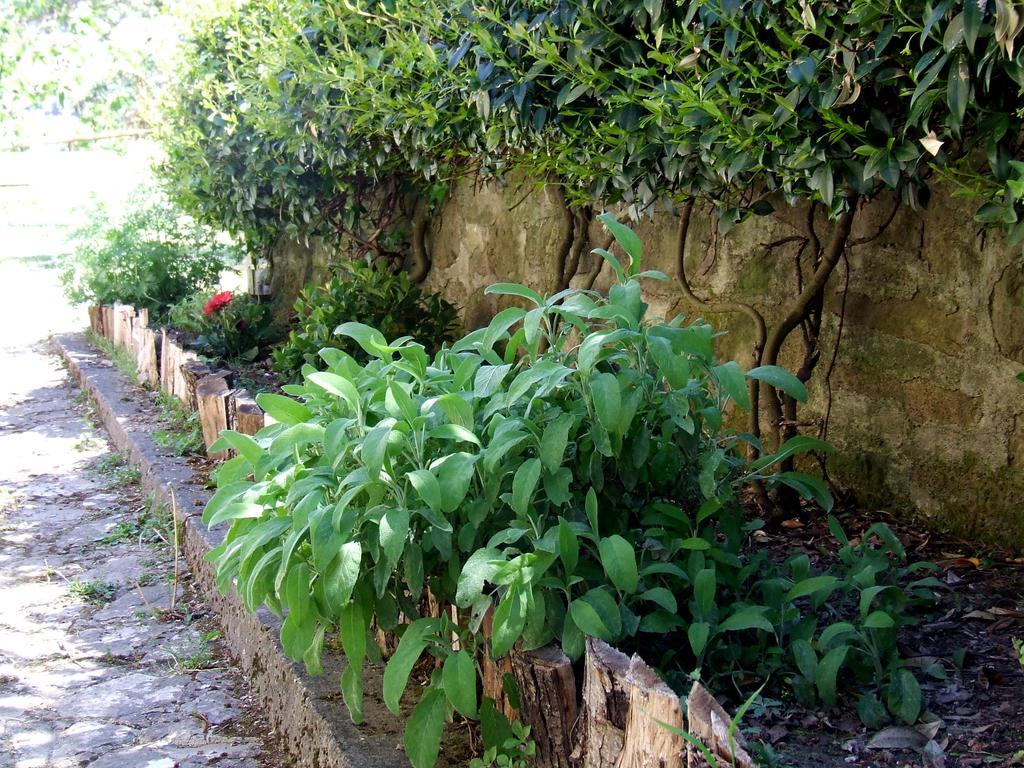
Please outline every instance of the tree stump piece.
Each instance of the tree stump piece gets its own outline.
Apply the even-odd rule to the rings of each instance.
[[[615,768],[681,768],[685,765],[686,743],[682,736],[669,730],[665,725],[682,731],[685,726],[680,699],[639,656],[635,655],[631,658],[627,679],[629,691],[629,704],[622,752]]]
[[[114,308],[110,306],[101,306],[102,326],[102,333],[103,337],[111,341],[114,339]]]
[[[198,406],[196,391],[199,381],[215,373],[207,364],[198,360],[190,360],[179,365],[187,396],[185,401],[190,410],[197,410]]]
[[[226,376],[222,374],[214,374],[205,377],[198,381],[195,389],[195,393],[203,436],[208,455],[211,459],[222,460],[227,458],[227,451],[209,452],[210,446],[219,438],[221,431],[227,429],[227,401],[231,393]]]
[[[101,336],[103,335],[102,324],[102,307],[98,305],[90,305],[88,308],[88,313],[90,328],[94,334]]]
[[[504,683],[505,674],[512,674],[512,665],[508,654],[498,659],[493,659],[490,652],[490,641],[493,630],[493,606],[485,614],[481,627],[481,632],[488,641],[484,650],[481,660],[482,688],[484,697],[492,699],[497,710],[504,713],[509,720],[517,719],[518,714],[516,709],[509,700],[505,692]]]
[[[584,768],[604,768],[615,765],[621,755],[628,710],[630,693],[627,679],[630,663],[630,658],[597,638],[587,638],[584,663],[582,701],[580,717],[580,730],[573,757],[575,764]]]
[[[739,768],[755,768],[755,763],[745,749],[745,744],[740,734],[735,732],[731,746],[728,733],[731,721],[731,717],[709,692],[696,680],[687,699],[687,716],[691,735],[699,739],[721,763]],[[687,744],[688,768],[708,768],[708,764],[703,755],[693,744]]]
[[[264,413],[246,389],[237,389],[232,397],[231,418],[229,422],[230,428],[247,435],[255,435],[264,427]]]
[[[531,727],[531,735],[537,746],[535,761],[538,768],[572,768],[572,732],[577,720],[576,685],[571,663],[559,647],[550,645],[537,650],[526,652],[513,652],[510,659],[513,673],[518,687],[520,719]]]

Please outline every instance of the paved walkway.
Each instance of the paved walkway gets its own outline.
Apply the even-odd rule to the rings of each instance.
[[[164,510],[150,510],[133,472],[123,465],[102,434],[89,421],[87,407],[42,337],[71,316],[49,311],[58,306],[54,272],[9,262],[0,264],[0,408],[0,768],[61,768],[86,765],[95,768],[188,768],[213,765],[234,768],[269,768],[283,764],[263,740],[269,728],[246,696],[242,679],[221,651],[215,625],[191,590],[187,572],[177,571],[172,549],[173,529]],[[18,292],[41,299],[35,313],[11,315]]]

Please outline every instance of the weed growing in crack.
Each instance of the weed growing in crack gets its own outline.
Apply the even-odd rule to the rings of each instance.
[[[156,431],[153,435],[155,442],[161,447],[172,450],[176,455],[182,456],[202,453],[204,446],[201,425],[198,412],[190,411],[174,396],[160,390],[156,397],[156,402],[161,412],[161,416],[170,426],[166,429]]]
[[[112,601],[116,596],[118,588],[116,584],[99,580],[81,581],[77,579],[70,583],[70,594],[93,604],[103,604]]]

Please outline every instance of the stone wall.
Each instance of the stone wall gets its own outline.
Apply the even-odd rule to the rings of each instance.
[[[964,535],[1024,547],[1024,385],[1014,378],[1024,365],[1024,280],[1020,249],[1007,246],[999,232],[981,230],[972,220],[973,202],[938,193],[924,214],[901,207],[889,225],[874,238],[893,210],[892,199],[875,201],[858,216],[848,251],[849,275],[843,334],[831,379],[832,398],[829,437],[838,448],[829,471],[866,505],[905,514],[915,511],[936,525]],[[559,289],[562,277],[555,256],[570,235],[571,222],[554,187],[477,185],[461,183],[432,222],[428,245],[434,263],[426,284],[462,308],[468,327],[484,324],[499,306],[482,291],[494,281],[520,281],[544,293]],[[786,215],[753,218],[721,237],[710,211],[695,210],[686,247],[687,270],[696,293],[702,297],[739,299],[757,305],[771,325],[794,292],[796,242],[767,245],[802,233],[807,211],[781,208]],[[812,400],[800,417],[820,418],[828,399],[822,375],[834,348],[845,281],[842,264],[828,286],[822,362],[810,385]],[[678,220],[661,214],[637,227],[645,245],[645,268],[674,273]],[[754,324],[743,315],[706,315],[724,334],[720,339],[719,354],[750,364]],[[698,314],[673,283],[649,283],[646,297],[657,315]],[[314,272],[298,250],[287,260],[275,259],[275,269],[307,277]],[[798,364],[797,332],[783,351],[783,363]],[[830,226],[824,219],[816,224],[824,240]],[[589,272],[592,256],[584,258],[579,274]],[[595,287],[606,286],[608,277],[602,273]],[[593,226],[593,240],[600,238],[599,225]]]

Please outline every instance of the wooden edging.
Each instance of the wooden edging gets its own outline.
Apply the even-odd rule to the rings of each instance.
[[[629,657],[593,638],[587,639],[582,681],[578,684],[570,660],[555,645],[528,652],[514,651],[502,659],[483,658],[483,694],[495,700],[506,714],[527,724],[537,745],[536,768],[706,768],[702,753],[678,733],[685,729],[702,741],[716,757],[738,768],[753,768],[754,764],[741,743],[729,744],[729,715],[699,683],[694,683],[684,711],[683,702],[639,656]],[[158,370],[150,365],[156,361],[155,333],[148,329],[148,312],[122,306],[89,308],[92,331],[131,351],[139,363],[139,379],[179,398],[189,408],[199,412],[204,442],[210,459],[226,459],[228,453],[208,451],[224,428],[255,435],[267,419],[245,389],[232,389],[229,371],[213,371],[162,329]],[[210,546],[195,543],[195,568],[206,574],[210,601],[231,600],[232,622],[244,611],[235,592],[223,599],[213,586],[212,567],[202,559],[212,546],[211,535],[194,516],[188,516],[193,531]],[[56,340],[73,371],[87,389],[89,380],[66,347],[71,341]],[[166,497],[169,492],[150,461],[144,474]],[[513,706],[505,692],[508,677],[516,683],[519,707]],[[250,621],[261,621],[266,629],[276,624],[264,612]],[[435,616],[447,608],[429,600],[428,612]],[[393,638],[378,637],[385,655],[393,644]],[[275,631],[271,642],[277,658],[283,659]],[[246,641],[239,637],[237,655],[245,659]],[[146,465],[144,450],[135,445],[140,464]],[[350,764],[313,761],[319,767]],[[484,619],[484,633],[489,633],[490,615]],[[119,438],[103,418],[116,443]],[[119,432],[123,432],[117,418],[112,416]]]

